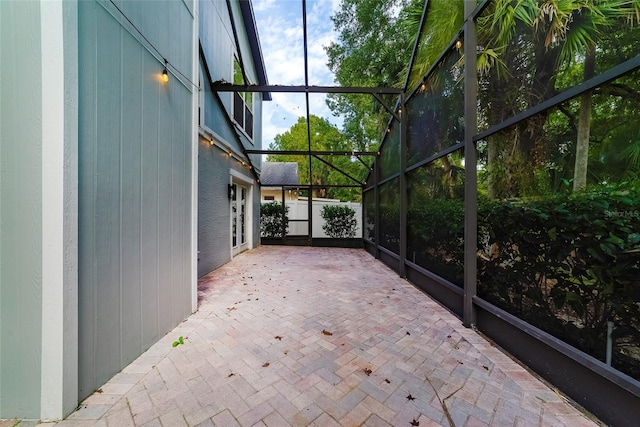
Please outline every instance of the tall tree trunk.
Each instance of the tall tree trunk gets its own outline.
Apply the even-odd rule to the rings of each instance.
[[[450,161],[449,160],[447,155],[440,158],[442,162],[445,172],[445,174],[449,196],[453,199],[455,198],[455,179],[453,169]]]
[[[590,90],[582,95],[580,101],[580,107],[576,145],[576,154],[574,170],[573,191],[585,190],[587,183],[588,157],[589,148],[592,100],[592,94]],[[584,66],[584,81],[591,79],[595,73],[595,45],[591,42],[587,47]]]
[[[487,148],[487,172],[488,170],[487,179],[487,194],[489,199],[496,199],[498,191],[497,190],[498,182],[497,184],[496,180],[494,168],[496,167],[499,151],[497,145],[497,141],[492,141],[492,143],[488,143]]]

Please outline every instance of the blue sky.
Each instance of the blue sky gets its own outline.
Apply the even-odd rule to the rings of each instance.
[[[304,60],[303,49],[302,0],[252,0],[269,83],[273,85],[304,85]],[[341,0],[316,0],[307,2],[307,16],[309,79],[310,85],[335,85],[334,78],[326,65],[327,59],[324,48],[334,39],[333,24],[330,17],[339,4]],[[306,114],[305,98],[304,94],[292,94],[272,93],[273,101],[263,103],[263,148],[267,148],[277,134],[285,132],[296,122],[297,118]],[[327,118],[340,128],[341,119],[333,117],[325,102],[325,94],[310,94],[310,113]]]

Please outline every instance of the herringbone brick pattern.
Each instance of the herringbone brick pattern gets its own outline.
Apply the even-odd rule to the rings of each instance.
[[[201,280],[199,310],[81,404],[80,408],[57,426],[355,426],[592,426],[597,424],[475,332],[462,326],[460,320],[362,250],[294,247],[261,247],[243,254]],[[185,337],[183,345],[171,346],[181,336]]]

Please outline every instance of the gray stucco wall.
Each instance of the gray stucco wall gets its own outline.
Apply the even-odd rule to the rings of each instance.
[[[192,216],[191,207],[192,87],[173,75],[166,85],[159,80],[163,65],[156,52],[143,41],[108,2],[79,1],[79,269],[79,399],[91,393],[191,313],[190,235]],[[186,76],[192,76],[192,42],[194,18],[188,2],[132,2],[117,2],[124,12],[167,59]]]
[[[208,141],[201,139],[199,144],[198,175],[198,277],[202,276],[226,263],[231,260],[230,235],[230,205],[228,197],[228,186],[230,182],[229,171],[229,158],[220,149],[210,145]]]
[[[228,185],[231,179],[230,169],[235,170],[246,176],[251,176],[251,172],[238,164],[236,160],[230,159],[221,149],[210,145],[209,141],[201,138],[199,145],[198,187],[198,276],[200,277],[212,271],[231,260],[230,203],[228,197]],[[259,245],[259,218],[260,196],[259,187],[253,182],[253,197],[251,205],[253,221],[251,225],[252,229],[252,247]]]
[[[36,2],[4,2],[0,3],[0,38],[2,45],[0,52],[0,253],[0,417],[29,416],[39,419],[40,403],[42,300],[42,157],[41,128],[37,125],[42,122],[40,3]]]
[[[228,185],[232,180],[230,170],[234,170],[248,177],[253,177],[253,172],[232,159],[216,146],[212,146],[207,140],[201,139],[199,145],[198,174],[198,276],[202,276],[231,260],[230,204],[228,197]],[[200,58],[208,69],[213,80],[223,79],[227,81],[233,81],[232,61],[236,52],[232,28],[226,1],[202,0],[199,4],[200,17],[199,34],[204,58]],[[261,126],[262,116],[261,95],[254,97],[254,137],[251,141],[229,123],[232,93],[212,93],[209,83],[203,80],[204,128],[212,130],[223,145],[230,147],[237,153],[243,153],[243,146],[248,149],[260,148],[262,135]],[[238,3],[232,0],[232,11],[235,18],[242,57],[250,79],[255,82],[257,78]],[[256,247],[259,243],[259,217],[260,197],[258,183],[253,179],[252,219],[252,237],[251,246]],[[260,164],[260,155],[250,158],[255,167],[259,170]]]

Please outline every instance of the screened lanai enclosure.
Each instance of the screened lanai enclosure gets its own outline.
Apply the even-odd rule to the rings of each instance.
[[[360,93],[375,98],[390,116],[376,150],[354,153],[316,149],[310,130],[307,149],[289,153],[255,152],[260,154],[305,156],[311,174],[316,162],[333,164],[335,156],[346,155],[363,164],[365,179],[354,178],[349,185],[362,190],[362,242],[366,250],[457,314],[465,325],[479,330],[605,422],[622,426],[640,418],[640,165],[640,30],[640,5],[635,1],[571,2],[573,9],[561,11],[548,1],[461,1],[457,10],[453,2],[448,13],[459,16],[459,23],[440,47],[435,32],[446,31],[434,2],[426,2],[403,88],[310,87],[308,79],[299,87],[218,85],[216,91],[285,91],[305,95],[309,122],[309,97],[316,93]],[[311,213],[314,185],[311,178],[304,184]],[[305,73],[307,39],[305,20]]]

